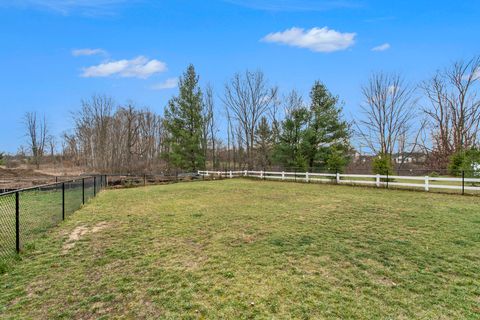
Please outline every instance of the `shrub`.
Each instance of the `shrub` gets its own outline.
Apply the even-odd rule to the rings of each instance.
[[[438,172],[434,171],[432,171],[432,172],[428,174],[428,176],[433,177],[440,177],[440,174]]]
[[[459,151],[451,156],[449,166],[449,172],[451,175],[460,176],[464,171],[466,177],[480,177],[480,150],[475,148],[471,148],[471,149]]]
[[[393,168],[391,158],[389,155],[383,154],[379,154],[378,156],[373,159],[372,166],[373,171],[375,174],[386,175],[393,175]]]
[[[340,151],[338,151],[334,149],[327,157],[326,162],[326,167],[329,172],[335,172],[342,173],[347,165],[349,161],[349,159]]]

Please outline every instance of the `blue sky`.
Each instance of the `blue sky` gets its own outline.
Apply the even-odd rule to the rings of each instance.
[[[173,84],[189,63],[193,63],[200,75],[202,84],[211,83],[218,94],[222,92],[224,82],[234,73],[248,68],[263,70],[272,84],[277,85],[284,94],[295,88],[307,97],[310,86],[318,78],[345,102],[345,115],[349,118],[355,116],[361,102],[361,85],[366,82],[371,72],[382,70],[402,73],[407,80],[416,82],[427,79],[436,70],[456,60],[480,54],[480,3],[476,0],[451,1],[309,0],[205,0],[201,1],[173,0],[0,0],[0,150],[15,152],[20,144],[26,144],[21,122],[23,114],[30,110],[46,115],[53,134],[58,134],[72,127],[71,113],[79,108],[80,100],[94,93],[104,93],[114,96],[119,104],[131,99],[139,106],[147,106],[161,114],[167,101],[176,91]]]

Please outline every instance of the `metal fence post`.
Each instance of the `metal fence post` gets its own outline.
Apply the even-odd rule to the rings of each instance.
[[[20,211],[19,204],[19,194],[18,190],[15,194],[15,204],[16,208],[15,219],[16,241],[16,252],[19,253],[20,251],[20,219],[19,215]]]
[[[85,202],[85,178],[82,178],[82,203],[84,206]]]
[[[93,179],[93,184],[94,194],[94,198],[96,195],[96,176],[94,176]]]
[[[146,186],[146,175],[145,173],[143,178],[144,182],[144,186]]]
[[[63,181],[62,186],[62,220],[65,220],[65,184]]]
[[[465,195],[465,172],[466,171],[462,170],[462,195]]]
[[[388,170],[386,176],[387,176],[386,183],[386,187],[388,190],[389,186],[389,175]]]

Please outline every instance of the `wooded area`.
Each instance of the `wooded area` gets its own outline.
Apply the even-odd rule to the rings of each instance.
[[[479,165],[478,139],[480,124],[480,100],[478,96],[480,76],[480,56],[466,61],[460,61],[440,70],[430,79],[417,85],[409,83],[400,74],[374,73],[362,87],[363,102],[358,113],[348,122],[343,115],[343,102],[320,81],[313,83],[307,102],[295,89],[287,94],[281,94],[279,88],[271,84],[262,71],[248,71],[235,74],[224,84],[223,90],[214,90],[211,84],[202,89],[194,66],[190,65],[179,80],[178,95],[170,99],[162,116],[145,107],[137,107],[134,102],[119,105],[113,98],[106,95],[94,95],[82,101],[80,109],[73,113],[73,129],[59,137],[50,136],[46,117],[34,113],[27,113],[24,118],[25,130],[28,138],[27,147],[20,147],[18,154],[28,157],[30,163],[36,166],[46,162],[61,162],[93,171],[131,173],[177,170],[192,171],[203,169],[254,169],[274,166],[303,169],[314,168],[331,172],[341,172],[359,155],[369,154],[378,173],[388,173],[394,164],[401,165],[414,154],[423,156],[423,165],[434,170],[470,170]]]

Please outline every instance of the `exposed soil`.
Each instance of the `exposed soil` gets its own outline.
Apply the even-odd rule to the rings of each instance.
[[[11,190],[30,187],[40,185],[51,183],[55,182],[57,178],[60,182],[60,180],[67,180],[70,178],[64,175],[60,178],[56,177],[60,175],[51,174],[43,170],[38,170],[22,168],[17,168],[11,169],[0,166],[0,192],[3,190]]]
[[[55,176],[50,175],[30,169],[9,169],[4,167],[0,167],[0,192],[3,190],[8,190],[31,187],[32,186],[44,184],[55,181]]]
[[[75,246],[76,242],[80,240],[81,238],[87,234],[92,233],[96,233],[101,231],[107,227],[109,225],[105,222],[101,222],[90,228],[86,226],[82,225],[76,227],[70,234],[63,246],[63,251],[64,255],[66,253]]]

